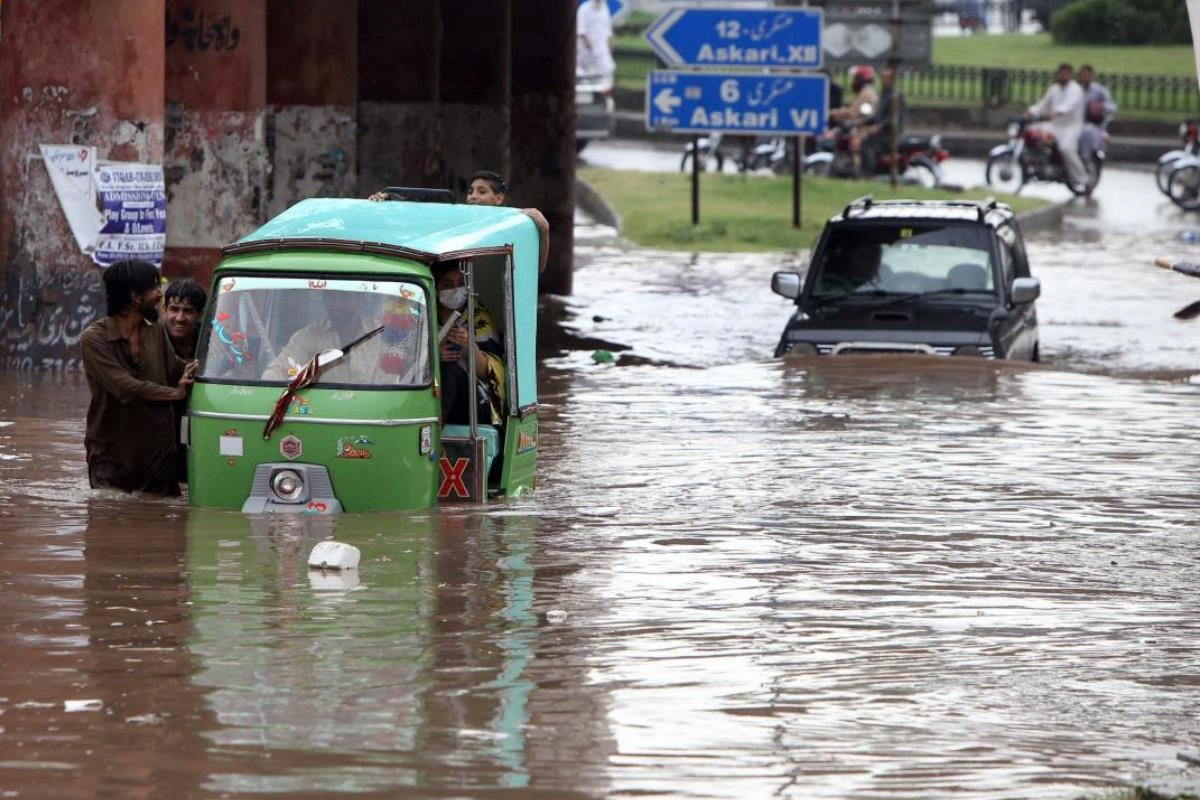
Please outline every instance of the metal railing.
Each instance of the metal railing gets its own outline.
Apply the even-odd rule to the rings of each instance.
[[[902,69],[902,87],[911,103],[922,102],[968,104],[990,109],[1011,106],[1027,106],[1039,100],[1056,77],[1051,70],[1017,69],[965,66],[931,65],[926,67],[907,67]],[[1111,92],[1123,116],[1145,113],[1168,113],[1184,116],[1200,113],[1200,93],[1195,79],[1174,76],[1113,74],[1097,73],[1097,80]]]
[[[931,65],[902,68],[902,88],[910,104],[926,103],[937,104],[972,105],[987,109],[1030,105],[1040,99],[1055,78],[1052,70],[994,68],[974,66]],[[1119,107],[1119,116],[1127,118],[1141,114],[1173,114],[1181,116],[1200,116],[1200,91],[1194,78],[1157,75],[1106,74],[1100,71],[1096,79],[1110,90]],[[655,55],[648,51],[620,48],[615,53],[616,62],[650,70],[662,67]]]

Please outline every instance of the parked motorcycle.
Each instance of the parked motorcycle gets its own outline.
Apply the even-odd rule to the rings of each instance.
[[[1166,194],[1177,206],[1186,211],[1200,211],[1200,155],[1183,155],[1171,162],[1169,166],[1167,181]]]
[[[901,182],[908,185],[918,185],[932,188],[941,184],[943,177],[941,162],[949,158],[949,152],[941,147],[941,136],[936,134],[931,136],[902,136],[897,146],[897,173]],[[849,124],[843,124],[834,128],[830,134],[819,138],[818,142],[821,149],[807,156],[804,161],[804,173],[820,177],[852,178],[857,176],[850,147],[850,138],[853,127]],[[891,175],[891,152],[879,152],[869,174],[875,176]]]
[[[722,135],[718,133],[713,133],[707,136],[687,141],[680,165],[681,172],[692,172],[692,158],[698,158],[700,171],[722,173],[724,164],[724,155],[721,149],[721,141]]]
[[[1180,125],[1179,134],[1182,140],[1182,148],[1170,150],[1158,158],[1156,173],[1156,182],[1160,190],[1169,196],[1168,186],[1171,173],[1179,166],[1179,160],[1185,157],[1193,157],[1200,156],[1200,145],[1197,140],[1200,135],[1200,126],[1196,120],[1187,120]]]
[[[787,142],[783,137],[765,137],[756,139],[748,146],[739,142],[734,149],[733,162],[739,172],[752,172],[764,169],[770,169],[775,172],[783,172],[790,165]],[[714,133],[698,139],[700,170],[710,172],[722,172],[726,158],[722,148],[723,141],[721,133]],[[696,151],[693,142],[689,141],[685,146],[680,165],[681,172],[690,172],[692,168],[692,160]]]
[[[1076,196],[1090,196],[1098,184],[1105,159],[1105,151],[1099,148],[1091,158],[1085,159],[1086,183],[1081,187],[1075,187],[1067,178],[1067,172],[1055,136],[1036,127],[1028,116],[1009,120],[1008,129],[1009,142],[991,149],[986,165],[986,178],[988,185],[1000,191],[1018,194],[1026,184],[1034,181],[1063,182]]]

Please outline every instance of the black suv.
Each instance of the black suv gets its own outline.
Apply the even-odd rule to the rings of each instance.
[[[830,219],[815,246],[805,279],[791,271],[774,273],[772,290],[796,302],[797,309],[787,323],[774,354],[825,355],[872,352],[899,352],[1038,360],[1038,333],[1034,302],[1040,294],[1040,281],[1030,276],[1023,240],[1012,208],[996,201],[926,201],[904,200],[875,202],[869,196],[852,202],[842,213]]]

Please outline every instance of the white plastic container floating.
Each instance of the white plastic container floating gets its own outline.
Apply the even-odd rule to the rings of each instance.
[[[359,564],[361,555],[359,549],[351,545],[335,541],[324,541],[317,544],[310,553],[308,563],[309,569],[332,570],[356,570]]]
[[[64,701],[64,711],[68,713],[103,711],[104,706],[103,700],[98,699],[86,699],[84,700],[68,700]]]

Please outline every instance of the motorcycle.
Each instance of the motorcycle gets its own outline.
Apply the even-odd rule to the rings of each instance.
[[[789,164],[787,142],[783,137],[768,137],[754,140],[751,146],[739,146],[733,158],[739,172],[752,172],[764,169],[770,169],[775,172],[783,172]],[[690,140],[685,146],[680,165],[680,172],[690,172],[692,168],[692,158],[698,158],[701,171],[721,173],[724,167],[725,157],[722,147],[722,134],[718,132],[699,138],[695,144]]]
[[[941,147],[941,136],[936,134],[931,136],[903,136],[897,144],[897,173],[902,183],[932,188],[941,184],[943,177],[941,162],[949,158],[949,152]],[[804,158],[804,173],[820,177],[852,178],[857,177],[850,145],[850,138],[853,127],[850,123],[843,123],[834,128],[831,134],[818,138],[819,150]],[[872,176],[891,175],[891,152],[884,151],[878,154],[870,170]]]
[[[1158,158],[1156,173],[1156,182],[1160,191],[1169,196],[1169,181],[1171,174],[1180,164],[1180,159],[1187,157],[1195,157],[1200,156],[1200,124],[1195,120],[1187,120],[1180,125],[1179,134],[1182,140],[1182,148],[1170,150]]]
[[[1073,186],[1067,178],[1066,168],[1054,135],[1033,126],[1032,119],[1023,116],[1010,120],[1008,126],[1009,142],[991,149],[986,165],[986,180],[988,185],[998,190],[1016,194],[1028,183],[1036,181],[1065,183],[1075,196],[1090,196],[1098,184],[1106,155],[1103,149],[1096,150],[1092,157],[1084,160],[1086,180],[1082,187]]]

